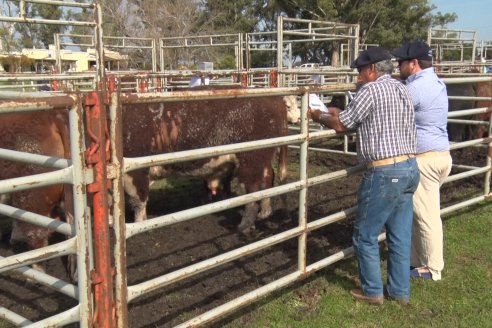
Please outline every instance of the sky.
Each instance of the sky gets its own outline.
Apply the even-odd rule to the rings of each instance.
[[[492,41],[492,13],[490,8],[492,7],[492,0],[430,0],[429,3],[433,4],[437,7],[434,11],[436,14],[439,10],[442,13],[456,13],[458,17],[455,23],[448,24],[447,29],[473,30],[478,32],[477,41]]]

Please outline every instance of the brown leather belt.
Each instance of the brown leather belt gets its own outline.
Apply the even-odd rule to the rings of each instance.
[[[407,155],[402,155],[394,157],[387,158],[380,160],[374,161],[368,164],[367,166],[368,168],[372,168],[387,165],[399,163],[415,157],[413,154],[405,154]]]
[[[450,155],[450,152],[448,151],[427,151],[429,152],[420,153],[415,155],[415,157],[423,157],[440,156],[446,156]]]

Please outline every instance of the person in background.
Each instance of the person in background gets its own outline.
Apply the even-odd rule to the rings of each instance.
[[[437,76],[432,65],[432,50],[426,43],[419,41],[406,43],[399,48],[393,50],[392,54],[397,57],[402,80],[404,80],[411,96],[415,112],[415,117],[417,129],[417,152],[416,156],[420,173],[420,180],[418,188],[414,195],[414,217],[412,241],[411,276],[427,279],[440,280],[442,271],[444,267],[443,248],[443,230],[440,212],[440,187],[451,171],[452,161],[447,129],[448,100],[446,86]]]
[[[357,129],[357,152],[359,161],[367,166],[358,189],[357,198],[358,205],[353,234],[353,243],[358,263],[361,289],[354,289],[350,292],[354,299],[374,304],[383,304],[385,297],[396,300],[403,305],[408,304],[410,296],[410,254],[413,212],[413,194],[418,185],[419,173],[414,155],[416,146],[416,131],[412,101],[405,86],[390,76],[394,68],[389,51],[381,47],[372,47],[361,53],[351,66],[359,71],[358,79],[362,86],[344,111],[330,106],[327,114],[313,108],[310,112],[312,119],[339,132],[353,129]],[[385,228],[388,245],[387,287],[385,292],[381,274],[380,252],[378,237]]]
[[[188,86],[190,88],[191,88],[203,85],[209,85],[210,83],[210,78],[211,77],[207,76],[194,75],[190,80]]]

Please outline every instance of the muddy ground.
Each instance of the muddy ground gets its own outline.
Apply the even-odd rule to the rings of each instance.
[[[127,242],[128,284],[133,285],[228,251],[295,226],[297,215],[298,193],[288,194],[287,207],[283,206],[280,199],[274,199],[274,216],[257,223],[256,231],[250,236],[246,237],[237,233],[236,228],[240,220],[241,207],[132,237]],[[235,261],[208,272],[197,275],[171,286],[157,291],[136,300],[129,305],[129,327],[172,327],[225,302],[294,271],[297,265],[297,240],[295,239],[277,245],[240,260]],[[74,306],[75,301],[45,287],[26,282],[16,274],[1,274],[0,279],[0,306],[19,313],[33,321],[48,317]],[[154,188],[151,196],[149,214],[153,217],[208,202],[208,193],[203,187],[202,182],[196,179],[168,180],[165,189]],[[354,176],[310,188],[308,195],[308,220],[312,221],[338,211],[355,205],[355,197],[359,176]],[[352,219],[350,218],[311,233],[308,237],[308,265],[344,248],[350,246],[351,226]],[[309,176],[335,171],[356,164],[356,159],[352,156],[309,152]],[[465,195],[477,195],[482,191],[483,175],[472,179],[447,184],[443,186],[443,205],[455,203]],[[485,149],[453,150],[454,163],[481,166],[485,165]],[[7,256],[13,253],[8,247],[9,221],[3,218],[0,222],[0,256]],[[47,262],[47,272],[67,280],[60,258]],[[297,151],[290,151],[291,162],[289,179],[293,181],[297,175]],[[220,323],[211,325],[219,327]]]

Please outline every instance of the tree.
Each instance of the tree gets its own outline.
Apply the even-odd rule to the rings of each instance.
[[[321,0],[317,1],[305,0],[275,0],[269,7],[277,13],[283,12],[289,17],[354,24],[360,24],[360,44],[378,44],[390,48],[396,47],[406,41],[419,39],[426,40],[428,28],[438,24],[446,24],[453,21],[457,18],[456,14],[440,14],[434,15],[430,12],[436,8],[426,0]],[[305,61],[313,62],[320,61],[325,63],[329,61],[330,55],[338,47],[320,44],[295,46],[294,55],[300,57]],[[262,19],[271,20],[271,15],[264,15]]]
[[[432,17],[432,27],[437,27],[442,29],[446,28],[448,23],[455,22],[458,17],[456,13],[442,13],[438,10],[437,14]]]
[[[15,28],[15,24],[7,22],[0,22],[0,52],[4,52],[9,53],[19,48],[14,38]],[[13,7],[11,3],[4,3],[0,8],[0,15],[5,16],[12,16],[13,11]]]
[[[255,31],[256,26],[258,22],[258,18],[263,9],[263,1],[253,0],[209,0],[207,1],[203,1],[200,12],[200,18],[197,25],[201,27],[209,26],[212,30],[232,33],[236,32],[241,33],[246,33]]]
[[[15,26],[16,32],[20,34],[19,41],[23,48],[43,47],[47,49],[49,45],[54,43],[54,34],[63,32],[67,28],[66,26],[49,24],[35,23],[30,24],[22,23],[17,23]],[[60,20],[63,16],[63,11],[61,7],[56,5],[32,3],[25,3],[26,17],[33,18],[37,18],[53,20]],[[19,5],[15,4],[17,13],[19,10]]]
[[[106,0],[100,2],[103,7],[103,30],[105,36],[154,38],[175,37],[273,31],[277,30],[277,17],[281,16],[321,21],[360,24],[360,44],[378,44],[390,48],[395,47],[408,40],[426,39],[428,27],[437,26],[443,27],[457,19],[456,13],[431,13],[436,8],[426,0],[237,0]],[[221,49],[217,47],[206,47],[196,48],[184,46],[180,49],[165,49],[166,63],[176,68],[180,61],[190,62],[212,61],[224,67],[233,61],[221,59],[235,54],[229,49]],[[62,27],[55,25],[41,27],[23,24],[15,24],[16,33],[11,33],[0,25],[0,38],[7,40],[9,36],[20,34],[19,43],[26,47],[47,45],[53,42],[53,33],[66,31]],[[339,42],[309,42],[293,44],[293,56],[306,62],[333,63],[340,46]],[[51,19],[65,18],[88,21],[92,21],[92,9],[66,9],[62,11],[52,5],[26,3],[28,17],[39,17]],[[275,55],[254,53],[252,61],[260,65],[271,65],[276,59]],[[140,60],[146,60],[149,55],[140,49],[135,49],[125,53]],[[93,35],[93,28],[73,27],[68,31],[78,34]],[[276,36],[264,34],[264,41],[275,40]],[[290,23],[286,28],[295,29],[302,25]],[[94,2],[91,0],[74,0],[80,2]],[[14,7],[18,9],[18,2],[12,1]]]

